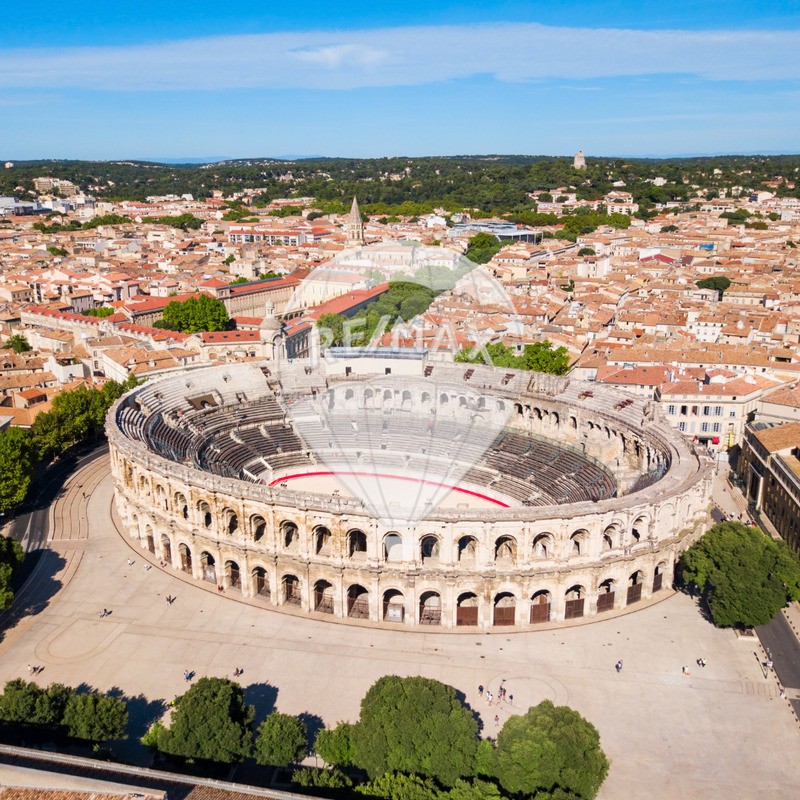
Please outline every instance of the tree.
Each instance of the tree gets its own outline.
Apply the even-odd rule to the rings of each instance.
[[[333,769],[315,769],[306,768],[295,770],[292,774],[292,782],[306,789],[343,789],[352,787],[352,780],[339,770]]]
[[[685,584],[695,584],[705,597],[715,625],[722,627],[752,627],[768,623],[788,600],[800,600],[800,559],[781,541],[775,541],[763,534],[759,529],[736,522],[726,522],[713,527],[683,554],[681,565],[681,577]]]
[[[415,775],[407,775],[400,773],[387,773],[356,787],[356,792],[367,796],[383,798],[387,800],[441,800],[443,794],[439,789],[434,781]]]
[[[14,574],[24,560],[25,556],[21,544],[16,540],[10,537],[0,536],[0,609],[6,609],[10,607],[14,597],[11,582]]]
[[[526,345],[521,355],[516,355],[511,347],[498,343],[492,343],[485,346],[485,354],[481,351],[473,355],[471,349],[467,348],[458,352],[455,357],[455,362],[466,363],[485,363],[487,354],[491,363],[496,366],[560,375],[564,375],[569,367],[569,353],[565,347],[553,348],[552,343],[546,340],[532,345]]]
[[[102,742],[125,739],[128,720],[127,704],[120,698],[93,692],[88,694],[74,694],[69,698],[64,711],[63,721],[69,736],[94,742]]]
[[[673,233],[679,230],[677,226],[673,224],[663,226],[660,230],[661,233]]]
[[[4,431],[0,432],[0,510],[5,511],[22,502],[26,496],[33,477],[36,464],[36,447],[30,430],[15,427],[11,427]]]
[[[596,254],[595,250],[590,247],[583,247],[578,250],[577,256],[581,257],[588,256],[595,256]]]
[[[345,767],[352,765],[355,755],[353,741],[353,735],[354,725],[346,722],[339,722],[334,729],[323,728],[317,734],[314,744],[314,750],[327,764],[336,766]]]
[[[30,351],[32,349],[27,339],[23,336],[19,334],[15,334],[8,339],[6,343],[6,348],[11,349],[17,354]]]
[[[530,795],[559,788],[587,800],[595,797],[608,772],[609,762],[600,746],[599,735],[595,727],[574,710],[565,706],[555,706],[550,700],[545,700],[521,716],[512,716],[506,721],[497,738],[496,763],[496,776],[503,788],[511,794]]]
[[[475,264],[484,264],[490,261],[493,256],[501,249],[502,245],[500,241],[496,236],[486,233],[478,233],[469,238],[468,248],[465,254],[466,258]]]
[[[252,725],[255,709],[244,702],[244,694],[240,685],[227,679],[205,677],[200,679],[183,695],[176,702],[169,727],[157,723],[151,730],[154,735],[145,737],[145,743],[169,754],[227,764],[240,762],[250,754],[252,738]]]
[[[420,677],[385,676],[374,683],[362,700],[360,718],[353,731],[354,764],[366,770],[372,780],[388,772],[400,771],[434,778],[446,786],[452,786],[459,777],[472,776],[478,742],[478,724],[471,711],[458,698],[454,688],[434,680]]]
[[[115,313],[115,309],[108,307],[98,307],[89,309],[85,313],[86,315],[95,317],[100,318],[104,318],[112,315]]]
[[[285,767],[292,763],[296,763],[302,760],[307,753],[307,729],[305,724],[297,717],[277,712],[272,712],[259,727],[256,735],[254,755],[257,764],[281,767]]]
[[[60,684],[53,684],[45,690],[33,682],[27,682],[22,679],[13,679],[6,684],[0,700],[0,719],[9,723],[46,727],[56,732],[60,726],[68,703],[75,691]]]
[[[161,323],[157,326],[185,333],[194,333],[208,331],[221,331],[227,328],[229,321],[229,317],[224,304],[221,300],[202,294],[198,297],[192,297],[184,301],[172,301],[164,308]]]
[[[719,293],[719,299],[721,299],[731,284],[730,279],[725,276],[713,276],[696,281],[696,285],[701,288],[717,290]]]

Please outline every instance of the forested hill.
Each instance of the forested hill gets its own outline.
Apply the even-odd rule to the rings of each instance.
[[[345,210],[355,193],[366,210],[404,213],[398,207],[408,202],[410,214],[438,206],[450,211],[473,207],[488,213],[515,213],[531,208],[530,191],[574,187],[580,199],[599,199],[621,182],[642,207],[673,200],[684,201],[700,187],[711,197],[721,189],[740,187],[747,191],[768,188],[780,195],[800,197],[800,185],[795,183],[800,171],[800,156],[727,156],[674,159],[632,159],[588,158],[586,171],[573,170],[571,157],[491,155],[484,156],[360,159],[327,158],[287,161],[270,159],[236,160],[204,165],[190,164],[180,165],[135,161],[72,161],[56,160],[16,162],[12,168],[0,169],[0,195],[28,196],[34,177],[47,176],[69,180],[98,198],[143,201],[147,196],[190,193],[196,197],[209,196],[213,190],[221,190],[228,196],[241,189],[261,189],[258,199],[265,202],[281,196],[311,196],[327,211]],[[654,185],[654,178],[663,178],[665,185]],[[777,189],[767,184],[783,178]]]

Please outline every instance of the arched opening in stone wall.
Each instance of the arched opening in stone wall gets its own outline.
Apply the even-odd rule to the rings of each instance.
[[[174,497],[175,508],[185,521],[189,516],[189,508],[185,497],[181,492],[177,492]]]
[[[192,553],[189,547],[185,543],[181,543],[179,546],[180,567],[182,571],[191,575],[193,572],[193,562]]]
[[[458,542],[458,561],[462,563],[474,564],[476,559],[478,542],[474,536],[462,536]]]
[[[347,533],[347,545],[349,558],[356,560],[365,560],[367,552],[367,539],[366,535],[362,530],[354,529]]]
[[[325,556],[330,555],[332,546],[331,541],[331,531],[326,527],[321,525],[314,528],[314,550],[315,554]]]
[[[631,605],[641,600],[644,575],[642,571],[637,570],[629,576],[627,590],[626,605]]]
[[[212,524],[213,519],[210,505],[204,501],[200,501],[198,504],[198,511],[201,523],[206,528],[210,528]]]
[[[262,567],[258,566],[252,570],[251,576],[253,583],[253,591],[255,595],[270,598],[270,588],[269,581],[266,570]]]
[[[550,612],[551,606],[550,597],[550,592],[546,590],[541,590],[534,593],[531,598],[530,615],[530,624],[536,624],[550,621]]]
[[[441,625],[441,597],[436,591],[426,591],[420,596],[419,611],[419,620],[420,624],[429,625]]]
[[[579,529],[570,536],[570,547],[568,555],[572,557],[578,557],[585,554],[589,534],[586,529]]]
[[[597,614],[614,609],[615,599],[615,581],[610,578],[601,582],[598,587],[597,608]]]
[[[266,521],[261,515],[254,515],[250,522],[252,535],[255,542],[260,542],[263,538],[266,532]]]
[[[665,561],[661,561],[655,568],[653,582],[653,593],[660,591],[663,587],[663,578],[667,565]]]
[[[634,522],[631,529],[631,536],[632,544],[635,544],[647,537],[649,527],[647,518],[644,516],[638,516]]]
[[[438,563],[440,556],[440,543],[438,538],[432,535],[427,535],[422,538],[420,544],[420,552],[422,563]]]
[[[239,526],[238,516],[232,509],[226,509],[223,513],[223,517],[225,521],[226,534],[231,535],[235,533]]]
[[[333,585],[330,582],[323,580],[317,580],[314,585],[314,610],[321,613],[334,614],[334,609]]]
[[[347,594],[347,613],[348,617],[364,619],[369,619],[369,594],[366,588],[358,584],[354,584],[349,587]]]
[[[161,539],[161,559],[169,565],[171,565],[172,561],[172,552],[170,540],[166,534],[162,534]]]
[[[398,561],[402,561],[402,537],[397,532],[390,532],[385,535],[383,540],[384,552],[384,556],[385,560],[394,562]]]
[[[293,550],[299,548],[299,534],[297,525],[291,521],[286,520],[280,523],[281,539],[283,547],[288,550]]]
[[[614,549],[620,545],[621,535],[619,525],[612,523],[605,528],[602,536],[601,551],[608,551]]]
[[[554,554],[554,538],[552,534],[548,532],[544,532],[537,535],[534,540],[532,556],[534,559],[545,560],[552,558]]]
[[[402,592],[396,589],[388,589],[383,594],[383,620],[390,622],[404,622],[405,602]]]
[[[512,626],[515,624],[516,610],[516,598],[511,592],[502,592],[495,595],[494,602],[493,625],[498,626]]]
[[[240,569],[238,563],[232,560],[225,561],[225,585],[229,588],[242,590]]]
[[[516,560],[517,550],[516,540],[511,536],[504,535],[498,538],[495,543],[494,555],[496,563],[503,565],[510,565],[514,564]]]
[[[206,550],[201,553],[202,580],[216,584],[217,584],[216,566],[214,556]]]
[[[155,492],[156,504],[159,509],[164,511],[168,510],[168,502],[164,488],[162,485],[158,484],[156,487]]]
[[[153,529],[149,524],[145,526],[146,541],[146,545],[147,549],[150,553],[155,554],[155,541]]]
[[[296,575],[288,574],[283,576],[282,581],[282,595],[285,604],[297,605],[301,605],[301,591],[300,582]]]
[[[456,626],[478,626],[479,603],[477,595],[472,592],[466,592],[459,595],[457,600],[456,617]]]
[[[585,590],[583,586],[579,585],[574,585],[567,590],[565,597],[565,620],[573,619],[583,617],[584,613],[585,599]]]

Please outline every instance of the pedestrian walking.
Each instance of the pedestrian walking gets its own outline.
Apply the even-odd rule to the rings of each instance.
[[[623,667],[623,662],[622,660],[618,660],[615,665],[616,672],[619,673],[622,671]]]
[[[27,668],[30,676],[31,676],[34,674],[34,670],[33,666],[29,664]]]
[[[482,684],[478,686],[478,689],[479,697],[482,697],[484,692],[484,687]]]
[[[489,691],[487,691],[487,700],[489,705],[492,705],[493,698],[493,694]]]
[[[499,715],[496,714],[494,718],[495,725],[498,726],[499,726],[500,719],[499,721]]]
[[[513,694],[509,694],[509,702],[512,706],[513,704]]]

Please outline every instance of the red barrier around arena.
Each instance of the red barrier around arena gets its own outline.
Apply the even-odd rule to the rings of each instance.
[[[269,485],[270,486],[304,477],[345,476],[383,478],[415,482],[448,489],[452,491],[478,498],[504,508],[509,508],[508,504],[497,499],[481,493],[447,484],[414,477],[370,472],[314,471],[315,472],[297,473],[284,476],[273,480]]]

